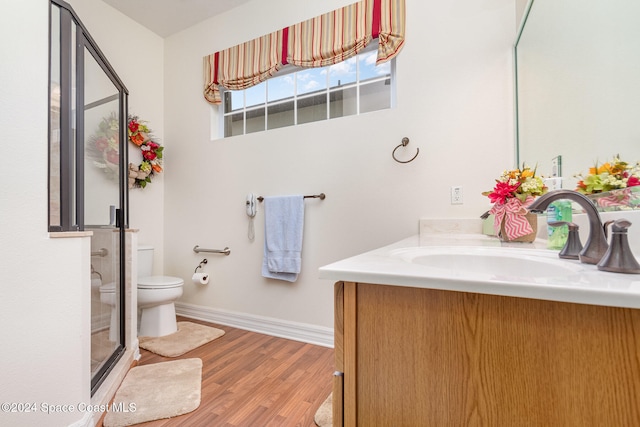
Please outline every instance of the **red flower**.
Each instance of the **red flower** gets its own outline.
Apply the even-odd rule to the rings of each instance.
[[[147,147],[148,145],[150,149],[154,151],[159,147],[159,144],[158,144],[154,142],[150,141],[146,143]]]
[[[95,143],[97,148],[102,151],[103,150],[108,146],[108,139],[105,137],[101,137],[97,139]]]
[[[106,160],[110,163],[114,164],[118,164],[119,162],[119,156],[117,151],[113,150],[109,150],[106,154]]]
[[[150,161],[155,159],[157,156],[155,152],[151,151],[143,151],[143,156],[145,159]]]
[[[627,183],[627,187],[631,187],[640,185],[640,179],[635,176],[630,176],[628,179]]]
[[[139,124],[135,121],[133,120],[129,122],[128,127],[130,132],[133,133],[137,132],[139,127]]]
[[[488,195],[492,203],[500,202],[498,203],[504,204],[507,198],[513,197],[516,191],[520,184],[519,182],[515,185],[511,185],[505,182],[497,182],[493,192]]]

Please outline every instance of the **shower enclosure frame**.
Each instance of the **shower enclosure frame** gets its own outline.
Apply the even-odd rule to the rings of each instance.
[[[49,70],[52,77],[59,71],[59,94],[54,94],[53,79],[49,89],[49,127],[50,131],[49,150],[49,232],[83,231],[87,229],[107,228],[112,232],[117,232],[116,253],[110,255],[114,257],[118,311],[118,322],[117,341],[111,354],[104,359],[104,363],[92,374],[90,387],[92,396],[124,353],[125,333],[125,309],[126,247],[125,231],[129,224],[127,174],[128,157],[127,152],[127,111],[128,91],[71,6],[62,0],[50,0],[50,47]],[[114,223],[106,227],[95,224],[89,225],[85,224],[85,147],[85,112],[92,107],[117,100],[118,119],[118,156],[117,177],[118,207],[115,211]],[[85,58],[88,53],[112,84],[118,95],[85,105]],[[54,15],[59,18],[58,32],[54,35]],[[55,101],[58,107],[58,122],[54,123]],[[54,144],[53,139],[56,132],[59,136]]]

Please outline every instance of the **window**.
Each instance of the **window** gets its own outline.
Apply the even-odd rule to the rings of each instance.
[[[221,106],[223,137],[227,137],[252,133],[267,130],[391,108],[394,59],[376,66],[376,51],[372,49],[340,63],[321,68],[311,68],[287,67],[277,75],[255,86],[242,90],[235,91],[223,89]]]

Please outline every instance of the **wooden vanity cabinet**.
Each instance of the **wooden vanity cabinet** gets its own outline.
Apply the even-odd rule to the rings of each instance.
[[[335,286],[335,353],[336,371],[333,394],[333,425],[374,427],[431,426],[640,426],[640,310],[420,288],[347,282],[337,282]]]

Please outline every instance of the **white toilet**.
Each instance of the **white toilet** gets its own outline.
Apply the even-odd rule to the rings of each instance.
[[[182,278],[167,276],[152,276],[153,256],[154,249],[152,246],[138,245],[138,254],[137,297],[137,304],[139,312],[138,321],[138,335],[157,337],[177,332],[177,325],[174,301],[182,295],[184,282]],[[115,308],[115,285],[112,283],[100,286],[100,294],[102,302],[112,307],[110,335],[115,342],[115,334],[117,322],[117,314]]]
[[[175,306],[174,302],[182,295],[184,282],[182,278],[167,276],[152,276],[153,256],[154,249],[150,246],[138,245],[138,262],[137,301],[140,312],[138,335],[157,337],[175,333],[177,329]]]

